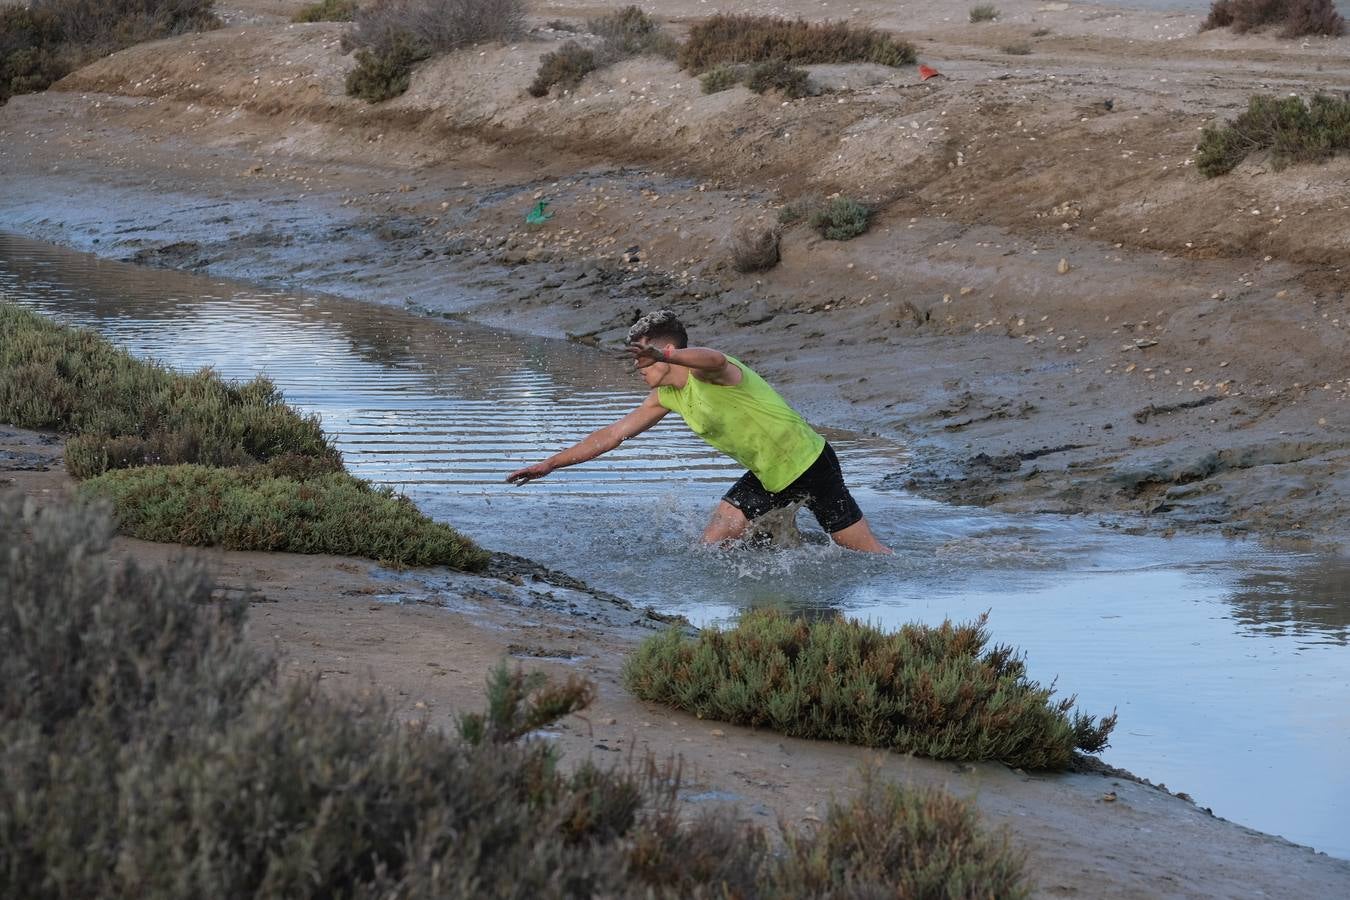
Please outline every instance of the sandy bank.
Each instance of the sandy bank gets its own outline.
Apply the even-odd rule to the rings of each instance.
[[[580,672],[599,685],[599,702],[583,716],[571,717],[555,736],[567,759],[612,762],[631,752],[684,758],[688,806],[730,802],[741,815],[765,824],[780,818],[795,825],[816,821],[825,801],[853,790],[860,765],[873,763],[887,777],[913,784],[940,785],[975,800],[988,823],[1008,827],[1014,844],[1026,852],[1038,896],[1131,897],[1337,897],[1350,882],[1350,864],[1224,821],[1163,790],[1112,774],[1033,775],[997,764],[957,765],[808,741],[708,722],[636,701],[619,686],[619,669],[625,654],[653,624],[618,600],[538,580],[522,569],[487,578],[436,570],[390,572],[361,559],[215,551],[206,553],[223,592],[242,592],[250,601],[250,638],[263,647],[281,649],[291,674],[316,674],[335,691],[383,690],[400,715],[448,725],[456,711],[479,706],[485,670],[504,656],[555,674]],[[60,502],[71,486],[61,467],[59,439],[6,426],[0,429],[0,485],[25,492],[42,503]],[[178,547],[119,538],[118,550],[150,563],[186,552]]]

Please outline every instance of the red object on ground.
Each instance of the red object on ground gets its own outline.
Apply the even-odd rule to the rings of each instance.
[[[942,74],[935,69],[922,64],[917,68],[923,82],[935,77],[939,76]]]

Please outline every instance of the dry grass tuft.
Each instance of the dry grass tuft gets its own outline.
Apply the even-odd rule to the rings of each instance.
[[[732,235],[730,243],[732,264],[736,271],[746,273],[766,271],[776,266],[780,260],[780,231],[778,227],[750,225],[739,229]]]
[[[1000,14],[997,8],[991,4],[981,4],[971,8],[969,12],[969,21],[972,23],[984,23],[996,20]]]

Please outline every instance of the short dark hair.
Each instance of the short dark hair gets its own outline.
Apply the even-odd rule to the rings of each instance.
[[[677,348],[682,349],[688,347],[688,340],[686,328],[671,309],[663,308],[639,317],[630,328],[628,334],[628,343],[632,344],[645,337],[650,342],[667,340],[673,343]]]

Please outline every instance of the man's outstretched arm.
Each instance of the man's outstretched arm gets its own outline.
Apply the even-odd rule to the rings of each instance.
[[[700,347],[676,348],[668,341],[652,343],[644,340],[629,346],[626,351],[636,367],[642,369],[659,362],[664,362],[690,369],[694,377],[706,382],[724,385],[739,385],[742,375],[740,369],[721,352],[710,348]]]
[[[557,469],[586,462],[614,449],[628,439],[650,428],[669,412],[658,401],[654,390],[639,407],[612,424],[597,430],[572,446],[539,463],[517,470],[506,477],[505,481],[518,485],[544,477]]]

